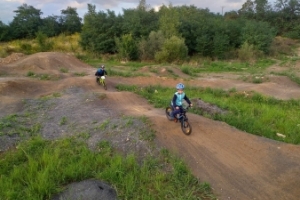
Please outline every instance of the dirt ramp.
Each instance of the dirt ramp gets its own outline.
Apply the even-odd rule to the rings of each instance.
[[[42,93],[48,89],[46,88],[50,88],[51,83],[49,82],[44,82],[27,79],[22,79],[16,80],[18,79],[14,80],[10,80],[5,82],[0,82],[0,95],[3,96],[19,97],[26,98],[33,97]]]
[[[9,74],[20,74],[24,75],[29,71],[36,73],[51,73],[49,74],[55,73],[57,74],[63,71],[71,72],[76,71],[82,71],[87,68],[91,68],[92,67],[82,62],[74,56],[63,53],[53,52],[42,52],[31,55],[22,57],[15,61],[14,60],[7,64],[2,64],[1,70],[3,74],[5,70]]]
[[[58,93],[68,88],[73,87],[82,87],[86,89],[97,90],[101,90],[101,87],[95,82],[94,77],[85,76],[87,77],[67,77],[64,79],[51,81],[41,80],[33,78],[17,78],[19,79],[13,78],[0,78],[0,96],[12,97],[29,98],[34,98],[44,96],[53,93]]]
[[[225,123],[211,120],[190,113],[189,116],[193,129],[193,133],[188,137],[181,132],[179,123],[170,122],[163,117],[150,117],[153,122],[157,131],[157,136],[162,145],[175,152],[186,161],[196,176],[202,181],[209,182],[217,195],[220,199],[241,199],[245,200],[256,199],[289,199],[297,200],[300,194],[298,187],[300,180],[296,174],[300,174],[300,148],[299,146],[282,143],[249,134],[230,126]]]

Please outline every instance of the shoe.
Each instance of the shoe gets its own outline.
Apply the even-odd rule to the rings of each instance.
[[[174,118],[174,122],[177,123],[178,121],[178,119],[176,118]]]

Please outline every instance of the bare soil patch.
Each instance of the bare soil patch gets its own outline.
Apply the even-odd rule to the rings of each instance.
[[[95,69],[83,63],[74,57],[69,55],[52,52],[24,56],[12,63],[0,63],[0,71],[3,75],[0,79],[0,117],[4,117],[10,114],[17,114],[23,120],[30,124],[41,123],[43,137],[53,139],[61,137],[74,136],[85,138],[91,147],[95,147],[97,141],[104,139],[111,141],[118,149],[124,152],[135,152],[142,156],[156,153],[148,142],[139,136],[147,127],[142,116],[146,116],[156,133],[156,140],[158,146],[167,148],[183,158],[188,164],[192,171],[200,180],[209,182],[220,200],[229,199],[243,200],[254,199],[282,199],[297,200],[300,195],[299,184],[300,186],[300,146],[287,144],[252,135],[230,126],[225,123],[211,120],[201,116],[188,113],[194,132],[188,137],[181,132],[179,124],[167,121],[163,109],[157,109],[148,104],[147,100],[129,92],[117,92],[114,86],[121,83],[127,83],[139,85],[154,85],[159,84],[172,87],[180,81],[187,85],[227,89],[234,88],[242,92],[256,91],[260,93],[282,99],[300,98],[300,89],[298,85],[283,77],[275,76],[270,77],[268,81],[260,84],[246,83],[230,75],[220,77],[212,76],[189,80],[181,74],[177,80],[164,75],[169,71],[157,71],[155,76],[126,78],[120,77],[107,77],[108,90],[106,91],[96,84],[94,76]],[[30,69],[35,72],[60,75],[60,79],[44,81],[34,78],[24,77]],[[0,135],[0,146],[2,151],[8,148],[20,139],[16,134]],[[73,76],[73,72],[86,72],[86,76],[81,77]],[[67,73],[60,72],[62,67],[68,69]],[[144,137],[150,137],[152,133],[146,132]],[[206,103],[198,101],[199,105]],[[221,112],[216,107],[215,112]],[[173,73],[178,73],[174,68]],[[52,95],[57,93],[57,97]],[[28,113],[33,113],[28,117]]]

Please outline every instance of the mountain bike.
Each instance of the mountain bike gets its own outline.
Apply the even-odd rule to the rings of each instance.
[[[192,128],[188,120],[186,113],[188,111],[189,107],[190,106],[183,105],[183,107],[182,111],[179,115],[174,117],[179,121],[181,125],[181,129],[184,134],[189,135],[191,134],[192,130]],[[166,107],[165,114],[166,112],[166,116],[169,121],[173,121],[175,119],[172,116],[173,109],[174,109],[172,105]]]
[[[103,86],[106,91],[107,89],[107,85],[105,81],[106,76],[105,78],[105,76],[100,76],[102,77],[96,77],[96,81],[98,84]]]

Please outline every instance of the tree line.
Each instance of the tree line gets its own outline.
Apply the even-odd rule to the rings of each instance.
[[[118,54],[122,60],[154,60],[160,62],[172,62],[196,55],[207,57],[222,59],[232,58],[244,50],[258,52],[262,54],[269,54],[271,45],[275,36],[282,36],[300,40],[300,0],[276,0],[273,5],[266,0],[247,0],[239,10],[227,12],[223,15],[219,13],[213,13],[206,9],[186,5],[182,6],[162,5],[158,11],[146,4],[146,0],[141,0],[136,8],[128,9],[123,9],[123,14],[116,15],[114,11],[109,10],[103,11],[96,11],[96,5],[87,4],[88,11],[81,20],[75,8],[69,7],[61,12],[61,16],[49,16],[41,19],[42,12],[32,6],[24,4],[15,11],[16,15],[11,23],[6,25],[0,21],[0,41],[7,41],[26,38],[33,38],[40,34],[50,37],[56,36],[63,33],[67,34],[80,33],[80,44],[84,50],[96,54]]]

